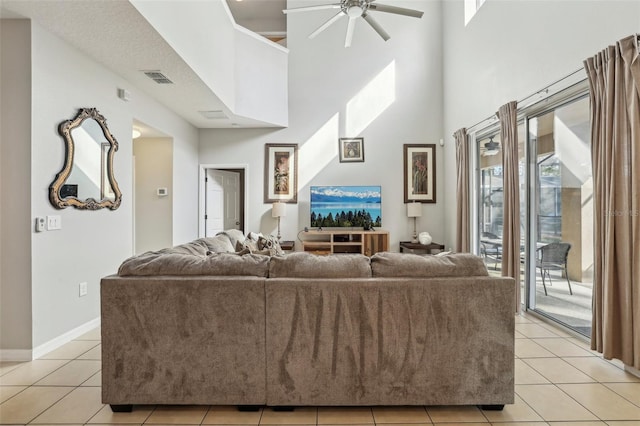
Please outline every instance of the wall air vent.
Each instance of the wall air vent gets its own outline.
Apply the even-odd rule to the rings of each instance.
[[[159,84],[173,84],[173,82],[166,76],[161,72],[156,70],[152,71],[143,71],[146,76],[150,78],[154,81]]]
[[[214,120],[217,119],[226,119],[229,117],[221,110],[210,110],[208,111],[198,111],[202,116],[208,119]]]

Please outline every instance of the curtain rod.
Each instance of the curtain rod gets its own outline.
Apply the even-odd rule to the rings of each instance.
[[[548,94],[551,87],[567,79],[584,70],[585,69],[581,67],[567,75],[549,84],[543,88],[522,99],[517,101],[518,109],[522,108],[521,104],[530,99],[543,93]],[[491,120],[497,120],[496,114],[492,114],[492,115],[482,120],[467,128],[467,133],[471,133],[472,130],[484,123]],[[524,106],[529,106],[528,104]]]

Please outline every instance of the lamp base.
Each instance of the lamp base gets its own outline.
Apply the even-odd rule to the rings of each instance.
[[[419,240],[416,238],[412,238],[411,241],[411,243],[415,243],[413,244],[419,243]]]

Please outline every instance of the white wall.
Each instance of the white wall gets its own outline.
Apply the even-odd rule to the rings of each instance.
[[[140,138],[133,141],[133,149],[135,160],[135,250],[137,254],[153,250],[159,250],[173,245],[173,141],[169,138]],[[157,195],[157,189],[162,187],[168,189],[168,195],[164,196]]]
[[[443,168],[446,172],[445,181],[456,182],[455,146],[452,135],[458,128],[471,126],[495,113],[502,104],[512,100],[520,100],[576,70],[580,69],[584,60],[626,36],[640,31],[640,3],[636,0],[563,1],[543,0],[521,0],[513,1],[487,0],[466,28],[464,25],[463,0],[443,1],[444,73],[444,129],[446,144]],[[455,242],[455,190],[445,192],[444,207],[446,213],[446,240],[448,245]]]
[[[29,230],[34,227],[30,217],[31,203],[30,179],[31,167],[31,49],[30,22],[26,20],[0,20],[0,115],[0,195],[4,197],[0,205],[0,348],[12,348],[11,357],[20,357],[22,352],[31,349],[31,242]]]
[[[4,228],[13,227],[18,232],[13,241],[19,251],[28,246],[21,262],[32,262],[18,281],[6,283],[3,276],[2,324],[12,325],[18,335],[6,339],[3,328],[2,355],[13,350],[31,350],[36,355],[54,346],[86,324],[95,323],[99,317],[99,281],[101,277],[115,272],[120,263],[133,252],[132,146],[131,131],[134,117],[174,137],[173,188],[178,195],[172,200],[180,207],[174,210],[174,220],[180,224],[173,227],[173,240],[186,241],[197,237],[197,130],[189,124],[142,93],[136,92],[132,102],[126,103],[117,97],[117,88],[128,88],[128,83],[42,28],[35,22],[31,22],[31,32],[13,33],[5,39],[4,28],[11,27],[3,22],[3,79],[5,75],[5,53],[30,46],[31,68],[25,59],[19,56],[25,76],[31,71],[30,93],[20,93],[15,126],[8,126],[9,137],[14,136],[12,143],[25,142],[31,159],[2,167],[2,174],[8,173],[19,177],[11,180],[12,186],[22,185],[29,199],[7,206],[20,214],[7,223],[6,203],[2,203],[3,245],[5,240]],[[64,142],[57,132],[58,123],[75,116],[79,108],[96,107],[107,119],[107,125],[119,144],[114,160],[115,177],[123,193],[122,205],[116,210],[83,211],[72,208],[57,210],[48,202],[48,187],[62,167],[64,156]],[[32,224],[35,216],[60,215],[62,219],[62,230],[34,233]],[[5,308],[5,287],[20,298],[20,305],[14,310]],[[3,102],[12,85],[23,84],[21,79],[8,83],[2,79]],[[88,296],[78,297],[79,282],[88,282]],[[3,103],[2,121],[12,117]],[[3,125],[3,160],[5,156],[5,129]],[[24,295],[30,292],[31,300],[25,304]],[[3,263],[9,259],[3,246]],[[24,106],[30,97],[30,108]]]
[[[403,192],[403,143],[436,143],[439,162],[443,154],[438,142],[442,136],[441,3],[426,0],[394,1],[394,5],[425,10],[423,19],[371,12],[392,38],[385,43],[365,22],[359,21],[351,48],[343,48],[347,20],[340,21],[311,41],[307,35],[336,12],[330,10],[288,15],[289,77],[289,128],[281,130],[200,130],[200,162],[206,164],[245,163],[249,165],[247,180],[249,205],[247,229],[276,234],[277,222],[271,216],[270,205],[263,203],[264,143],[299,143],[298,204],[287,205],[287,215],[281,222],[283,239],[294,239],[299,231],[309,224],[309,185],[382,184],[383,212],[383,228],[390,231],[391,249],[397,251],[399,241],[409,239],[413,231],[413,222],[406,217]],[[428,230],[436,242],[444,238],[442,204],[443,192],[452,186],[443,183],[443,169],[438,164],[438,204],[424,204],[423,215],[418,222],[418,230]],[[340,163],[338,157],[338,137],[364,137],[365,163]],[[289,0],[288,7],[300,7],[308,4],[303,0]]]

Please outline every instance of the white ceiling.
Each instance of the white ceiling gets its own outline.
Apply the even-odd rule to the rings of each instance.
[[[48,31],[54,34],[125,79],[131,83],[131,87],[123,87],[131,92],[131,97],[135,99],[136,91],[142,90],[198,128],[243,127],[265,127],[264,123],[233,115],[213,92],[174,51],[128,1],[103,1],[69,0],[60,1],[40,0],[1,0],[0,5],[0,18],[29,18]],[[258,25],[261,16],[269,17],[270,22],[283,13],[281,8],[285,0],[228,0],[234,4],[233,10],[245,24]],[[172,85],[156,83],[143,74],[141,70],[159,70],[173,81]],[[207,119],[197,111],[214,111],[221,110],[230,118],[226,119]]]

